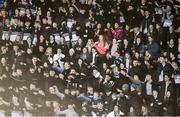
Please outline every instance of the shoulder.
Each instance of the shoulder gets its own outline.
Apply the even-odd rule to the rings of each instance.
[[[114,115],[114,111],[112,111],[106,115],[108,116],[106,117],[113,117]]]

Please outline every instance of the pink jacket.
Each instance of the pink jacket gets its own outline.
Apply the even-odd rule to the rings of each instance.
[[[118,40],[122,37],[123,33],[123,29],[119,28],[115,28],[117,29],[112,29],[111,31],[113,35],[114,38]]]
[[[106,45],[105,42],[99,42],[93,46],[98,50],[96,51],[100,52],[98,53],[102,55],[106,54],[107,48],[104,46]]]

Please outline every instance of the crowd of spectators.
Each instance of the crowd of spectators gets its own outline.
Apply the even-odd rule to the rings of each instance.
[[[179,67],[180,57],[180,0],[4,0],[4,3],[0,10],[0,108],[0,116],[64,116],[68,117],[73,116],[95,116],[111,117],[126,116],[137,116],[180,115],[180,71]]]

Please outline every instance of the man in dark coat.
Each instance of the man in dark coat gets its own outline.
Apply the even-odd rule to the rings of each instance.
[[[160,88],[160,96],[161,100],[165,100],[167,97],[167,92],[169,91],[171,93],[171,97],[174,98],[175,98],[175,90],[174,85],[170,79],[170,76],[169,75],[165,75],[164,80],[162,83],[162,86]]]
[[[172,70],[172,66],[168,63],[165,61],[165,57],[164,56],[160,56],[159,59],[159,63],[156,71],[154,75],[154,78],[156,79],[154,79],[156,83],[157,81],[160,86],[161,84],[164,80],[164,75],[167,74],[171,74],[173,69]]]
[[[162,101],[161,101],[159,96],[158,95],[158,91],[157,90],[153,90],[153,95],[151,96],[150,103],[150,108],[151,116],[156,116],[161,114],[161,111]]]

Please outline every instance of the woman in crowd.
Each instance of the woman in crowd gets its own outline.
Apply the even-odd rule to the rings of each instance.
[[[107,51],[108,47],[108,45],[106,41],[104,39],[103,35],[99,35],[99,39],[98,42],[95,42],[94,46],[97,50],[100,55],[105,55]]]

